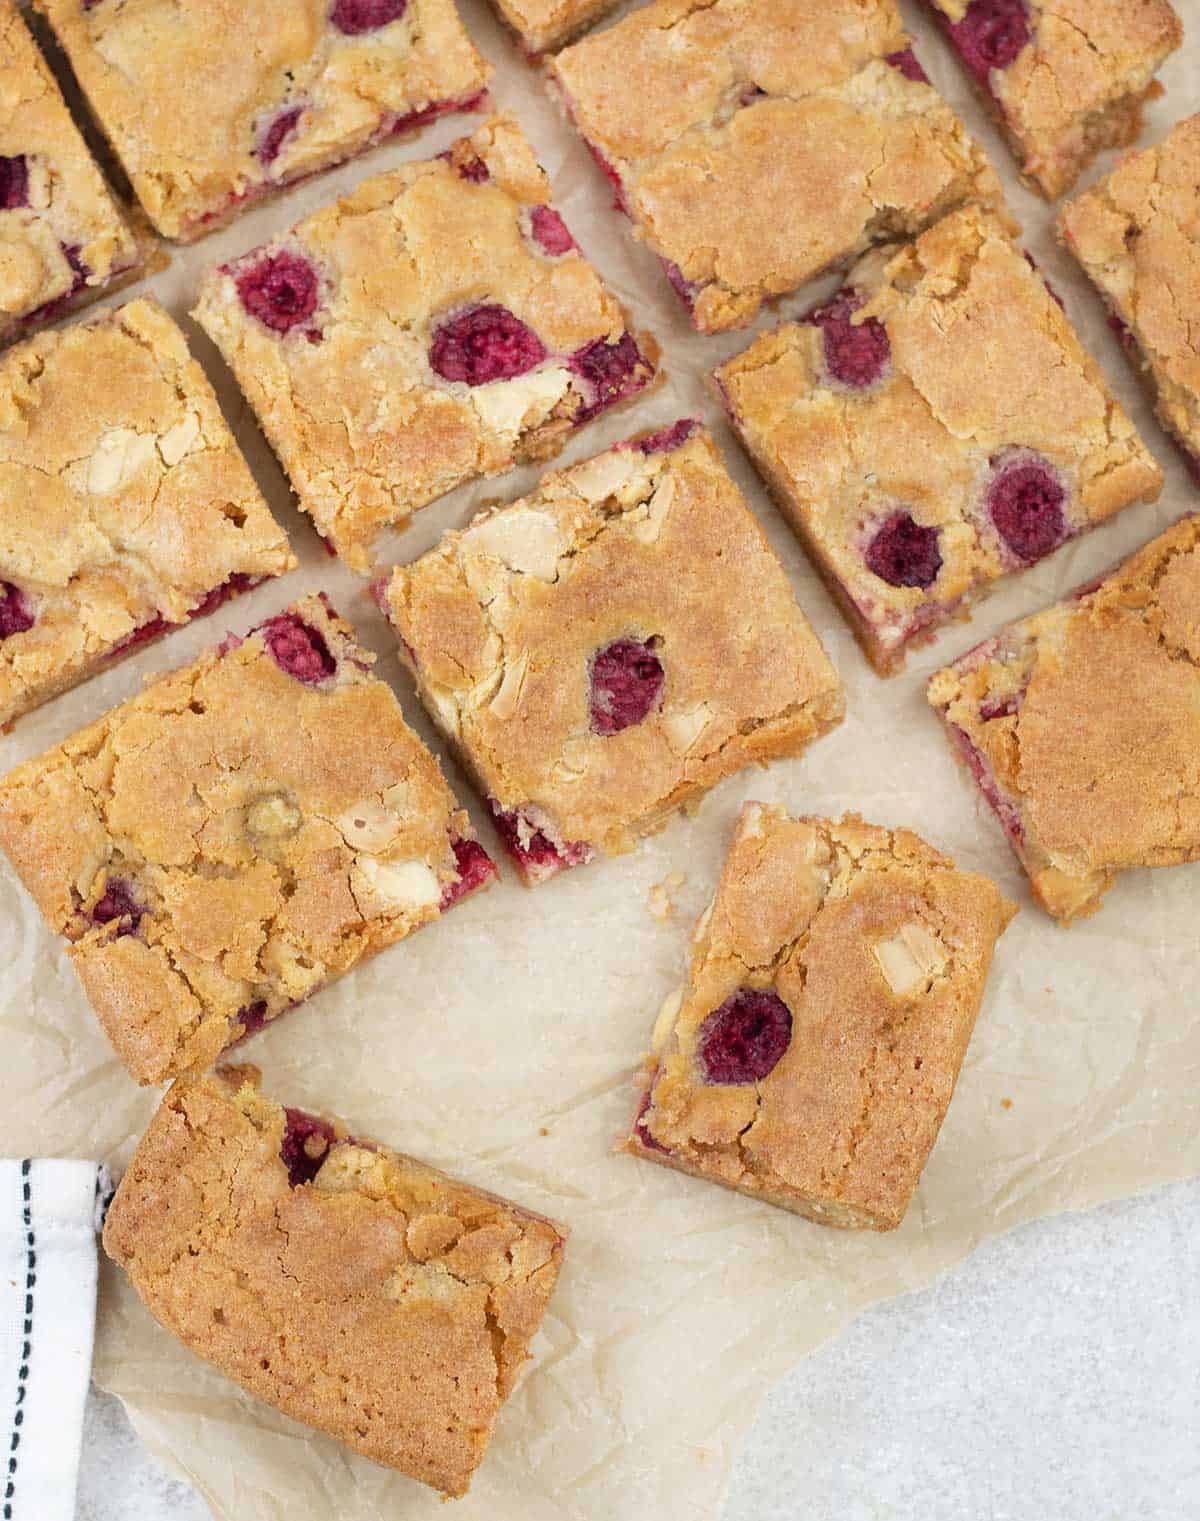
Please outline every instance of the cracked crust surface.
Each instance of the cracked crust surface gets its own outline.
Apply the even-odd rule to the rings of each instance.
[[[49,751],[11,771],[0,783],[0,844],[51,928],[68,939],[74,967],[110,1040],[138,1082],[154,1083],[213,1061],[231,1041],[300,1001],[316,987],[437,917],[460,876],[453,841],[471,839],[471,830],[433,758],[405,723],[391,689],[368,673],[372,656],[357,645],[351,628],[314,595],[289,610],[323,641],[333,672],[315,685],[300,682],[275,663],[262,630],[200,657]],[[140,923],[96,922],[97,905],[124,888],[140,907]]]
[[[548,254],[532,236],[532,213],[549,202],[550,184],[515,120],[501,116],[451,146],[448,155],[369,179],[344,199],[303,220],[289,235],[206,277],[194,315],[222,350],[320,533],[358,570],[369,567],[369,544],[385,525],[402,525],[411,513],[465,481],[502,472],[519,462],[545,459],[558,452],[574,428],[608,404],[571,365],[572,357],[596,342],[610,349],[634,342],[624,311],[577,248]],[[516,378],[475,385],[444,379],[430,365],[431,344],[439,324],[465,310],[499,303],[531,329],[546,351],[544,360]],[[245,310],[238,296],[237,275],[278,249],[300,254],[320,272],[321,298],[313,319],[319,342],[302,329],[277,334]],[[643,358],[636,373],[642,386],[651,375],[651,363]]]
[[[1183,40],[1183,26],[1168,0],[1024,0],[1030,39],[1007,68],[989,71],[986,93],[1030,185],[1050,200],[1066,193],[1099,151],[1132,144],[1141,132],[1143,105],[1162,91],[1153,75]],[[968,9],[969,0],[925,0],[944,23],[960,23]]]
[[[1133,339],[1156,388],[1158,415],[1200,472],[1200,114],[1179,123],[1161,144],[1126,158],[1105,180],[1064,207],[1058,218],[1059,233],[1104,298],[1124,333]]]
[[[141,299],[63,330],[39,336],[0,357],[0,582],[19,591],[34,620],[31,627],[0,639],[0,725],[85,679],[109,659],[182,622],[208,602],[295,567],[285,535],[273,519],[221,414],[212,387],[188,352],[182,333],[158,303]]]
[[[1200,519],[1191,516],[1150,542],[1096,587],[1010,626],[931,678],[928,696],[981,790],[996,811],[1043,907],[1063,923],[1095,911],[1119,871],[1134,867],[1169,866],[1200,858]]]
[[[730,478],[708,433],[697,428],[681,445],[646,453],[634,440],[544,479],[532,495],[479,518],[410,566],[398,568],[380,595],[424,704],[474,776],[495,812],[513,815],[569,856],[622,852],[721,779],[754,762],[797,753],[841,719],[845,702],[839,680],[796,602],[784,571]],[[594,732],[590,664],[599,650],[629,639],[652,644],[665,676],[660,695],[642,720],[613,733]]]
[[[442,110],[471,106],[486,84],[490,69],[472,45],[450,0],[410,0],[397,20],[359,35],[346,35],[333,24],[328,0],[128,0],[122,4],[81,4],[79,0],[34,0],[57,34],[85,94],[151,221],[166,237],[187,242],[211,230],[248,204],[286,184],[333,165]]]
[[[12,0],[0,0],[0,159],[24,160],[26,204],[0,210],[0,345],[59,316],[69,308],[105,293],[122,277],[132,278],[143,263],[139,249],[68,111],[60,91]]]
[[[850,814],[839,821],[789,817],[781,808],[748,802],[743,812],[713,900],[694,930],[689,981],[663,1005],[656,1027],[643,1104],[625,1148],[633,1154],[749,1194],[830,1226],[887,1230],[901,1223],[944,1118],[977,1016],[996,941],[1015,911],[988,879],[956,869],[952,861],[909,831],[878,828]],[[733,995],[745,988],[774,992],[791,1013],[790,1042],[767,1077],[748,1083],[707,1082],[702,1057],[708,1019]]]
[[[910,244],[873,251],[849,274],[846,290],[864,302],[852,321],[876,320],[886,332],[890,356],[880,380],[859,389],[837,383],[826,368],[822,327],[801,321],[768,332],[715,373],[731,418],[783,511],[836,593],[867,654],[881,674],[898,669],[908,647],[1001,576],[1034,562],[1020,558],[997,532],[987,506],[987,489],[996,469],[1033,452],[1052,467],[1065,490],[1062,543],[1133,502],[1159,496],[1163,475],[1040,276],[994,217],[975,206],[953,213]],[[890,584],[869,567],[865,551],[884,522],[901,510],[923,528],[936,528],[940,567],[929,587]],[[987,354],[987,385],[968,358]]]
[[[258,1091],[256,1070],[242,1067],[171,1087],[141,1141],[110,1208],[104,1231],[105,1251],[126,1270],[149,1312],[189,1347],[255,1396],[366,1455],[453,1496],[465,1493],[552,1295],[561,1265],[565,1233],[553,1223],[386,1148],[357,1144],[338,1123],[337,1136],[312,1181],[293,1187],[279,1153],[289,1114]]]
[[[550,67],[577,126],[612,177],[637,233],[667,265],[701,332],[747,324],[763,303],[882,239],[913,233],[950,208],[972,198],[1002,206],[1002,188],[981,151],[930,85],[908,79],[885,60],[910,46],[893,0],[659,0],[558,55]]]

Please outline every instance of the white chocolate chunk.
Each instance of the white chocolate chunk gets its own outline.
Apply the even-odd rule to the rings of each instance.
[[[362,800],[340,814],[333,820],[350,849],[381,852],[390,845],[399,832],[401,821],[393,809],[373,797]]]
[[[302,817],[300,809],[282,794],[275,793],[261,798],[251,805],[246,816],[247,829],[251,834],[260,838],[272,839],[285,838],[295,833],[301,827]]]
[[[677,753],[685,753],[694,746],[715,715],[714,707],[705,701],[689,707],[672,710],[663,714],[663,728],[672,747]]]
[[[192,452],[201,434],[200,418],[196,412],[189,412],[176,424],[161,435],[158,441],[158,448],[161,458],[168,468],[172,467]]]
[[[381,861],[367,855],[357,861],[352,871],[355,895],[363,904],[374,903],[388,910],[417,910],[437,906],[441,897],[441,889],[436,874],[428,864],[419,860],[397,861]]]
[[[489,556],[500,560],[513,571],[533,575],[547,582],[555,581],[560,556],[567,547],[568,533],[552,514],[530,508],[515,508],[498,513],[469,530],[463,546],[468,554]]]
[[[570,371],[560,366],[536,371],[518,379],[499,381],[475,388],[471,394],[471,400],[485,425],[502,435],[508,443],[514,441],[523,430],[542,423],[569,389],[571,379]]]
[[[871,949],[887,982],[895,996],[903,997],[927,985],[943,971],[950,957],[943,943],[924,926],[916,922],[903,925],[894,937],[876,943]]]
[[[141,434],[129,428],[115,428],[107,431],[101,438],[89,461],[87,477],[87,490],[98,496],[120,489],[152,460],[158,460],[155,435]]]
[[[490,705],[491,711],[497,719],[503,721],[511,719],[517,712],[529,662],[528,651],[522,651],[512,660],[505,664],[503,679],[495,696]]]

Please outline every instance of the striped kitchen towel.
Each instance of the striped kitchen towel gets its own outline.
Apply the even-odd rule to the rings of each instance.
[[[0,1159],[0,1475],[3,1482],[2,1521],[73,1521],[84,1408],[92,1357],[97,1281],[97,1228],[111,1192],[107,1171],[91,1161]]]

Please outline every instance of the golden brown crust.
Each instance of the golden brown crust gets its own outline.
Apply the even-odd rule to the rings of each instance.
[[[685,803],[747,764],[795,752],[840,720],[844,706],[840,683],[791,592],[785,573],[729,476],[709,435],[700,429],[674,448],[647,453],[627,443],[543,480],[531,496],[480,517],[464,532],[447,534],[435,550],[394,574],[383,597],[424,703],[496,808],[528,821],[559,847],[574,845],[609,853],[628,849]],[[666,674],[660,698],[642,720],[613,733],[596,733],[590,715],[590,664],[597,651],[623,639],[651,642]]]
[[[71,117],[61,94],[13,1],[0,0],[0,159],[21,160],[25,183],[21,204],[0,212],[0,345],[25,334],[84,301],[96,298],[137,273],[143,257]],[[72,265],[69,249],[83,275]]]
[[[531,237],[531,213],[550,199],[549,182],[515,120],[500,116],[453,145],[448,155],[366,180],[351,195],[303,220],[290,234],[228,268],[211,271],[194,315],[222,350],[322,535],[359,570],[369,568],[369,545],[384,525],[402,525],[411,513],[465,481],[502,472],[518,462],[556,454],[596,398],[570,365],[570,356],[592,343],[619,344],[630,331],[624,311],[577,248],[551,257]],[[516,378],[475,385],[443,379],[429,365],[431,342],[440,323],[465,308],[500,304],[531,328],[547,351],[545,361]],[[237,294],[237,272],[277,248],[300,254],[319,267],[324,282],[317,343],[299,329],[280,335],[246,312]],[[482,171],[483,178],[468,178],[461,169]]]
[[[165,236],[187,242],[211,230],[251,200],[356,154],[395,130],[397,122],[435,106],[470,102],[485,86],[490,70],[463,30],[451,0],[410,0],[399,20],[360,36],[345,35],[330,21],[330,0],[131,0],[121,4],[81,5],[78,0],[35,0],[58,36],[93,110],[151,220]],[[300,113],[266,162],[260,149],[274,123],[291,110]]]
[[[1002,206],[1002,191],[982,152],[929,85],[908,79],[884,60],[909,46],[893,0],[659,0],[558,55],[550,66],[578,128],[620,182],[622,200],[637,232],[688,288],[693,321],[704,332],[748,323],[764,301],[861,252],[875,240],[916,231],[953,206],[974,198]]]
[[[68,938],[75,969],[111,1041],[138,1082],[153,1083],[212,1062],[243,1029],[283,1012],[323,983],[438,916],[445,892],[461,880],[452,840],[470,838],[471,830],[431,755],[406,725],[390,688],[369,674],[370,657],[320,597],[307,597],[289,611],[322,640],[334,671],[315,685],[298,681],[273,660],[263,631],[176,671],[47,753],[16,768],[0,782],[0,844],[52,929]],[[113,892],[128,894],[140,909],[140,922],[106,916]]]
[[[1153,75],[1183,40],[1183,26],[1168,0],[1025,0],[1031,39],[1005,69],[992,69],[987,80],[991,99],[1028,182],[1049,200],[1065,194],[1098,152],[1134,143],[1142,128],[1142,105],[1160,91]],[[962,20],[970,0],[929,0],[951,23]]]
[[[1137,500],[1157,498],[1163,484],[1161,471],[1045,285],[997,219],[977,206],[954,212],[910,244],[875,250],[850,271],[845,289],[864,301],[854,320],[882,323],[891,353],[881,379],[861,389],[839,384],[827,371],[822,327],[801,321],[767,333],[715,372],[733,422],[788,518],[838,595],[875,668],[885,675],[901,666],[909,642],[948,617],[997,579],[1028,564],[999,535],[988,512],[987,489],[997,470],[1033,451],[1054,470],[1066,491],[1062,542]],[[865,553],[876,532],[899,510],[923,527],[936,529],[940,568],[929,587],[890,584],[870,569]],[[987,385],[969,361],[972,353],[987,353]]]
[[[945,1115],[978,1012],[996,940],[1014,911],[988,879],[959,871],[948,858],[905,829],[890,832],[849,815],[837,822],[814,818],[792,819],[780,808],[750,802],[745,807],[712,904],[695,927],[689,984],[667,1001],[656,1025],[646,1098],[625,1150],[746,1193],[831,1226],[891,1230],[903,1217]],[[703,1069],[707,1021],[725,1002],[746,988],[774,993],[791,1013],[790,1040],[771,1072],[756,1082],[709,1081]]]
[[[292,1187],[280,1152],[288,1114],[258,1092],[256,1071],[245,1067],[170,1088],[144,1137],[108,1212],[104,1248],[128,1273],[148,1310],[184,1343],[254,1395],[376,1460],[454,1496],[465,1493],[551,1297],[561,1265],[565,1233],[554,1224],[395,1152],[338,1136],[312,1181]]]
[[[931,679],[928,695],[1002,820],[1042,905],[1064,924],[1096,910],[1117,872],[1133,867],[1173,865],[1200,858],[1200,517],[1193,515],[1153,540],[1089,594],[1067,600],[1010,626]]]
[[[588,29],[616,7],[618,0],[494,0],[497,9],[520,40],[528,57],[536,58],[546,52],[559,48]]]
[[[1058,216],[1059,233],[1135,343],[1156,388],[1158,417],[1200,467],[1200,114],[1183,121],[1157,146],[1129,156],[1103,181],[1065,206]]]
[[[182,333],[156,301],[137,300],[55,333],[42,335],[0,357],[0,581],[18,589],[35,622],[0,641],[0,725],[86,678],[142,629],[183,623],[213,592],[287,572],[296,564],[226,424],[206,376],[189,354]]]

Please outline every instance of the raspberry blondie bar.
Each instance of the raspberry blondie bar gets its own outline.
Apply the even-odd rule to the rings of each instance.
[[[872,664],[884,675],[900,667],[908,649],[1001,575],[1026,567],[1133,501],[1158,496],[1163,476],[1040,276],[990,213],[972,206],[953,213],[910,244],[873,251],[860,262],[841,291],[802,320],[769,332],[717,371],[717,381],[736,429],[838,599]],[[986,354],[986,377],[971,361]]]
[[[190,357],[182,333],[156,302],[138,300],[65,329],[37,336],[0,357],[0,726],[85,679],[106,664],[296,563],[230,433],[204,373]]]
[[[926,80],[910,49],[894,0],[658,0],[558,55],[550,68],[575,123],[617,190],[618,204],[662,263],[700,332],[718,331],[750,322],[765,300],[794,289],[826,267],[845,262],[879,239],[914,232],[953,206],[975,198],[1001,205],[1001,187],[982,152]]]
[[[250,5],[233,0],[34,0],[55,30],[91,107],[152,222],[167,237],[187,243],[226,223],[251,203],[446,112],[478,108],[490,71],[461,26],[452,0],[259,0]]]
[[[1049,200],[1066,193],[1098,152],[1134,143],[1141,130],[1144,103],[1162,93],[1154,74],[1183,39],[1182,25],[1168,0],[925,0],[960,59],[997,118],[1029,183]]]
[[[1200,114],[1180,123],[1160,145],[1128,157],[1104,180],[1063,208],[1058,219],[1059,233],[1107,302],[1115,325],[1155,384],[1159,420],[1177,439],[1196,477],[1200,482]]]
[[[689,982],[667,1000],[657,1020],[644,1095],[625,1150],[834,1226],[888,1230],[900,1225],[944,1119],[979,1010],[995,944],[1014,911],[988,879],[956,869],[952,861],[907,830],[887,831],[849,815],[840,821],[790,817],[781,809],[750,802],[744,810],[713,901],[696,925]]]
[[[139,247],[71,118],[61,93],[12,0],[0,0],[0,346],[137,277],[144,263]]]
[[[154,1083],[213,1061],[228,1045],[290,1007],[330,979],[430,921],[495,873],[431,756],[405,723],[390,688],[370,675],[371,657],[321,597],[311,596],[174,673],[0,781],[0,844],[50,926],[70,942],[70,955],[87,995],[117,1052],[139,1083]]]
[[[573,430],[644,386],[653,372],[618,303],[601,282],[548,202],[550,185],[515,120],[498,117],[436,158],[367,180],[349,196],[309,217],[286,235],[207,276],[195,314],[230,364],[323,538],[356,568],[366,569],[374,536],[454,487],[557,452]]]
[[[143,1137],[107,1215],[103,1240],[108,1254],[126,1270],[149,1312],[186,1345],[258,1398],[374,1459],[453,1496],[464,1495],[543,1318],[561,1267],[566,1233],[550,1221],[384,1147],[355,1140],[341,1124],[281,1106],[259,1092],[257,1070],[243,1066],[172,1086]]]
[[[547,52],[558,48],[585,31],[615,8],[620,0],[493,0],[502,18],[516,35],[528,59],[534,61]]]
[[[504,844],[531,885],[602,853],[624,852],[715,783],[754,762],[797,753],[840,720],[845,702],[836,674],[794,598],[782,567],[738,492],[707,433],[685,421],[663,433],[629,441],[569,470],[548,474],[529,497],[482,516],[376,588],[424,704],[484,793]]]
[[[1200,518],[1192,515],[1154,539],[1097,585],[1003,630],[930,679],[928,700],[943,719],[956,752],[999,819],[1041,905],[1063,924],[1096,911],[1118,872],[1135,867],[1169,866],[1200,858]]]

